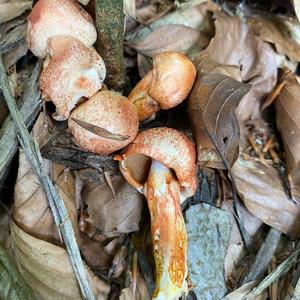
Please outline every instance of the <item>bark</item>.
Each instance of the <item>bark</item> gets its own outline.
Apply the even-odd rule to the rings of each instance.
[[[96,0],[95,3],[96,21],[96,25],[98,33],[98,50],[105,62],[107,73],[106,82],[109,88],[113,89],[120,92],[129,92],[129,82],[126,73],[123,54],[123,40],[124,24],[123,1],[119,0]]]

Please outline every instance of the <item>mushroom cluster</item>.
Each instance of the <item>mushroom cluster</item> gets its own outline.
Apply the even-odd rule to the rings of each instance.
[[[105,62],[92,46],[96,41],[97,33],[91,16],[74,0],[39,0],[33,8],[28,18],[27,41],[29,49],[37,56],[45,59],[43,69],[40,76],[40,87],[44,101],[53,101],[56,108],[53,118],[58,121],[68,120],[69,128],[74,137],[74,141],[79,147],[102,155],[109,154],[124,147],[133,140],[138,131],[138,117],[133,104],[125,97],[115,92],[101,90],[106,74]],[[90,131],[81,124],[90,124],[98,127],[108,134],[101,135]]]
[[[33,8],[29,17],[27,39],[30,50],[37,56],[45,59],[40,79],[40,88],[45,101],[51,100],[57,109],[52,118],[58,121],[68,120],[68,126],[77,145],[83,149],[101,155],[108,155],[122,149],[121,154],[115,155],[115,159],[119,160],[120,170],[127,181],[146,197],[151,217],[151,231],[156,270],[156,289],[152,299],[178,299],[188,290],[187,279],[188,272],[187,263],[187,236],[180,203],[192,195],[196,192],[196,157],[194,145],[184,134],[174,129],[165,127],[149,129],[138,133],[139,122],[152,120],[160,109],[169,109],[179,104],[188,96],[196,76],[196,70],[191,61],[183,54],[175,52],[165,52],[154,56],[153,68],[136,86],[127,98],[116,92],[101,88],[107,72],[101,57],[92,46],[96,42],[97,33],[91,17],[75,0],[39,0]],[[140,167],[135,169],[137,159]]]

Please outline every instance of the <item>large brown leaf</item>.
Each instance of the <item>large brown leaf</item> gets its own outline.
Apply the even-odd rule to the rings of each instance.
[[[15,186],[15,201],[13,207],[13,219],[20,227],[28,233],[40,239],[58,244],[61,242],[46,195],[43,189],[40,185],[38,177],[28,161],[23,151],[20,151],[19,160],[19,166],[17,180]],[[68,213],[73,225],[78,242],[79,242],[79,231],[77,223],[77,212],[75,204],[74,176],[63,166],[44,159],[44,165],[51,176],[54,183],[65,203]],[[33,131],[36,138],[41,145],[47,141],[48,137],[48,131],[44,126],[44,118],[42,113],[35,124]]]
[[[234,165],[231,170],[232,176],[234,177],[237,189],[247,209],[254,215],[270,226],[275,228],[288,235],[296,237],[300,237],[300,196],[299,191],[295,191],[294,196],[294,201],[290,200],[287,196],[277,169],[270,165],[264,165],[251,159],[247,160],[243,159],[241,155]]]
[[[111,189],[107,183],[95,180],[91,182],[86,183],[82,193],[83,200],[87,205],[87,210],[89,217],[89,221],[98,229],[103,233],[127,233],[135,231],[139,229],[139,224],[144,200],[142,195],[126,182],[122,176],[114,176],[111,180],[112,185],[115,195],[113,193]]]
[[[300,113],[300,101],[299,97],[300,93],[300,86],[295,76],[291,75],[288,80],[284,87],[280,93],[276,102],[276,116],[277,126],[281,134],[284,146],[285,152],[285,159],[287,167],[287,170],[294,184],[299,185],[300,183]]]
[[[251,117],[260,116],[260,110],[261,102],[271,91],[275,85],[277,80],[277,65],[275,56],[275,52],[269,44],[264,42],[251,31],[246,23],[238,17],[230,17],[220,13],[215,13],[215,28],[216,32],[215,36],[211,41],[207,49],[210,57],[220,63],[225,64],[235,65],[239,67],[241,71],[241,77],[243,81],[252,85],[250,92],[242,99],[237,110],[237,116],[239,120],[245,120]]]
[[[69,300],[82,299],[80,289],[76,279],[67,253],[65,249],[36,238],[28,234],[19,227],[12,221],[11,228],[11,248],[17,263],[20,271],[26,282],[33,290],[37,299],[46,300],[51,300],[62,299]],[[110,289],[108,285],[100,280],[87,268],[87,272],[92,285],[95,296],[102,300],[106,299]]]
[[[194,138],[196,142],[198,157],[198,162],[203,166],[218,168],[224,168],[223,161],[219,154],[221,153],[223,158],[227,161],[230,167],[238,157],[239,141],[239,125],[235,113],[236,108],[242,98],[250,90],[250,85],[242,83],[228,76],[236,74],[236,70],[227,66],[222,66],[209,58],[206,53],[202,53],[194,60],[197,70],[197,77],[190,95],[188,103]]]

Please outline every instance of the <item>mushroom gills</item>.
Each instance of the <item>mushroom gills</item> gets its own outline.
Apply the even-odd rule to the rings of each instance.
[[[180,186],[172,170],[159,162],[153,159],[150,170],[148,179],[145,185],[144,193],[147,199],[149,209],[151,217],[151,231],[156,270],[156,289],[152,299],[161,300],[174,300],[178,299],[184,294],[188,292],[187,281],[187,237],[184,220],[181,209],[180,202]]]

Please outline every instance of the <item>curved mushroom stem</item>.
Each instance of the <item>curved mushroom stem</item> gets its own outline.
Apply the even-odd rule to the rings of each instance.
[[[180,186],[178,182],[170,169],[157,161],[153,159],[148,179],[145,185],[145,195],[147,199],[151,217],[151,229],[153,248],[156,267],[156,289],[152,299],[167,300],[175,300],[188,291],[186,277],[187,279],[187,236],[183,217],[180,205]]]

